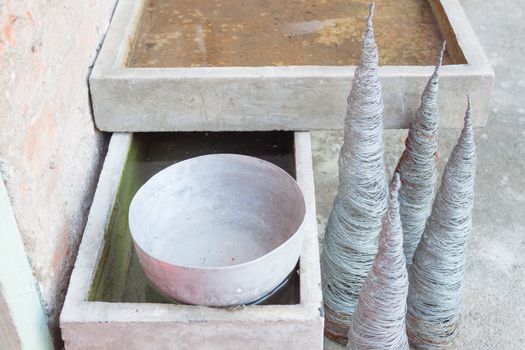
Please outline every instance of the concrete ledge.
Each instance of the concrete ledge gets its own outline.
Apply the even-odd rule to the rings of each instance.
[[[33,275],[26,255],[21,237],[5,186],[2,178],[0,178],[0,255],[2,263],[0,267],[0,349],[6,350],[25,349],[34,349],[51,350],[53,347],[47,323],[47,319]]]
[[[104,131],[226,131],[342,129],[346,110],[346,100],[356,67],[314,66],[192,68],[127,68],[126,62],[142,12],[143,0],[120,0],[113,21],[90,79],[96,126]],[[440,110],[442,127],[460,127],[466,106],[466,93],[470,94],[474,103],[474,122],[476,126],[485,125],[488,114],[494,74],[460,5],[457,0],[431,0],[430,4],[438,21],[442,35],[449,42],[448,49],[452,57],[456,56],[466,60],[467,64],[447,65],[443,67],[441,75]],[[431,66],[384,66],[378,71],[385,91],[385,128],[407,128],[419,104],[421,92],[433,70]]]
[[[225,309],[169,304],[101,302],[88,302],[88,296],[105,242],[105,234],[132,139],[133,134],[114,134],[111,141],[71,279],[61,317],[61,327],[66,349],[109,349],[113,348],[138,349],[156,348],[163,349],[322,349],[324,318],[323,319],[313,175],[309,132],[296,132],[295,137],[295,161],[297,180],[304,194],[307,204],[307,223],[303,249],[300,260],[300,303],[296,305],[258,305],[235,309]]]

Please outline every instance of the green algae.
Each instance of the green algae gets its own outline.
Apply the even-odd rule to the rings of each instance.
[[[98,264],[97,271],[88,297],[88,301],[123,302],[171,303],[171,301],[158,292],[149,282],[142,270],[134,250],[128,224],[128,211],[132,198],[138,190],[148,179],[161,170],[180,161],[201,155],[217,153],[235,153],[248,155],[261,158],[277,165],[295,177],[293,132],[282,132],[228,132],[212,133],[202,132],[180,133],[135,133],[133,139],[120,182],[105,238],[105,247]],[[266,304],[294,304],[299,302],[299,275],[293,272],[285,288],[263,302]]]

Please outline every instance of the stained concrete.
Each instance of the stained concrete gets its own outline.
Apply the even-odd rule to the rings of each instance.
[[[369,0],[295,1],[270,0],[264,1],[185,0],[181,1],[161,0],[147,0],[140,26],[128,62],[129,67],[228,67],[287,66],[306,65],[329,66],[356,65],[359,61],[359,57],[364,20],[367,16]],[[428,2],[419,0],[399,0],[381,3],[377,8],[374,19],[378,45],[383,53],[380,64],[385,65],[434,65],[439,52],[442,40],[437,21]],[[446,56],[445,63],[450,63],[450,57]]]
[[[294,153],[296,178],[305,198],[306,210],[304,238],[300,261],[300,303],[291,305],[260,305],[226,309],[187,305],[148,303],[104,303],[87,301],[97,265],[103,253],[105,232],[114,205],[121,206],[115,198],[131,143],[132,134],[113,134],[72,275],[64,307],[60,317],[62,333],[66,350],[85,349],[87,343],[90,349],[148,349],[152,347],[152,333],[155,339],[155,348],[164,349],[172,348],[183,349],[273,349],[322,349],[324,320],[321,305],[320,271],[317,239],[314,188],[310,139],[309,132],[295,132]]]
[[[525,31],[525,7],[522,0],[483,1],[465,0],[461,3],[496,73],[496,82],[488,124],[484,129],[475,129],[478,161],[473,233],[469,249],[469,257],[465,282],[465,292],[462,325],[457,341],[450,349],[477,350],[491,349],[520,350],[525,348],[525,236],[525,157],[522,152],[525,148],[525,62],[525,43],[522,36]],[[312,134],[318,217],[321,232],[323,232],[337,186],[337,153],[342,141],[341,132],[316,132]],[[407,131],[386,131],[386,156],[387,170],[391,173],[403,148],[402,141]],[[441,171],[459,134],[459,130],[441,130],[440,137]],[[344,348],[330,341],[325,341],[325,349],[335,350]]]
[[[135,68],[126,67],[132,40],[139,25],[145,1],[119,0],[111,26],[89,80],[96,126],[105,131],[147,132],[156,131],[237,131],[342,129],[346,106],[347,90],[353,78],[355,66],[293,66],[243,67]],[[469,64],[446,65],[441,68],[442,91],[444,98],[440,105],[444,126],[459,127],[462,119],[453,117],[461,112],[455,102],[468,92],[479,103],[473,107],[473,121],[475,126],[484,125],[489,109],[489,98],[493,83],[493,73],[458,0],[429,0],[438,24],[447,41],[447,53],[456,57],[453,62],[463,62],[464,57]],[[384,121],[385,128],[407,128],[419,99],[418,91],[424,88],[428,77],[433,71],[433,65],[410,65],[406,66],[380,66],[378,73],[384,87],[388,116]]]

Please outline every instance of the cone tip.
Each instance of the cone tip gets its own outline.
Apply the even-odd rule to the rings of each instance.
[[[440,53],[439,61],[439,65],[441,65],[443,61],[444,54],[446,50],[447,41],[445,39],[442,44],[442,47]]]
[[[465,115],[465,125],[470,125],[471,127],[472,122],[472,118],[471,114],[472,109],[471,100],[470,96],[467,93],[467,109]]]
[[[367,25],[368,29],[372,29],[372,17],[373,19],[375,5],[373,0],[370,2],[369,11],[369,15],[367,19]]]
[[[444,54],[446,50],[446,41],[447,40],[443,41],[442,46],[439,57],[438,62],[435,67],[435,70],[433,76],[435,78],[437,78],[439,74],[442,64],[443,64]]]
[[[466,142],[470,143],[473,142],[473,132],[472,113],[472,109],[471,100],[469,95],[467,95],[467,108],[465,113],[463,130],[462,131],[459,142]]]

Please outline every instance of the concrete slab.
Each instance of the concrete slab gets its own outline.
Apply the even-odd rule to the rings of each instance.
[[[296,132],[295,137],[295,169],[297,181],[303,192],[307,208],[307,222],[303,247],[300,259],[300,303],[292,305],[258,305],[227,309],[173,304],[106,302],[87,301],[105,244],[105,234],[114,206],[119,205],[115,200],[133,136],[129,134],[114,134],[110,144],[75,265],[61,316],[61,327],[66,349],[114,349],[118,348],[133,349],[286,349],[322,349],[324,317],[323,319],[317,234],[310,139],[309,132]]]
[[[356,66],[275,66],[253,67],[149,68],[131,67],[127,65],[146,0],[120,0],[90,80],[90,86],[96,124],[99,129],[106,131],[148,131],[301,130],[342,129],[346,108],[346,100]],[[443,126],[456,127],[462,125],[462,108],[459,103],[468,92],[479,103],[474,107],[475,125],[483,125],[486,121],[493,82],[493,72],[457,0],[434,0],[429,2],[436,17],[441,34],[448,41],[448,54],[456,64],[444,66],[441,73],[442,97],[440,107]],[[378,69],[385,94],[385,126],[390,129],[407,127],[419,104],[420,94],[433,70],[433,66],[385,66]]]

